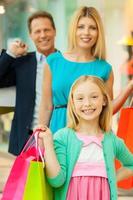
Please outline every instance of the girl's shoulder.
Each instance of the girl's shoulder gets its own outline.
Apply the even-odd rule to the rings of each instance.
[[[124,141],[116,135],[113,131],[108,131],[110,132],[105,133],[105,138],[104,136],[105,140],[111,140],[113,142],[120,141]]]
[[[65,128],[59,129],[54,135],[54,140],[59,139],[61,140],[62,138],[64,140],[65,139],[70,135],[75,132],[74,131],[74,130],[70,128],[66,127]]]
[[[112,146],[115,152],[116,154],[118,150],[119,152],[119,149],[125,148],[125,144],[123,139],[119,138],[115,133],[112,132],[114,131],[110,131],[110,132],[105,134],[104,141],[107,145],[108,146],[112,147],[110,146]]]

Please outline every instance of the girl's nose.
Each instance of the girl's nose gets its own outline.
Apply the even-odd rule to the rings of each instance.
[[[91,105],[91,101],[87,99],[84,101],[84,105],[88,106]]]

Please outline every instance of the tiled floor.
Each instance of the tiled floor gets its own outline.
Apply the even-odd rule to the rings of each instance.
[[[10,169],[15,158],[15,157],[10,154],[4,153],[5,152],[0,152],[0,192],[2,191],[4,184],[5,183],[7,178],[10,171]]]
[[[2,195],[1,193],[3,188],[3,187],[5,183],[10,170],[12,164],[15,158],[15,157],[10,154],[5,153],[1,152],[0,153],[0,200]],[[126,191],[126,196],[120,196],[119,196],[118,200],[133,200],[133,196],[130,196],[129,197],[127,192]],[[122,195],[124,194],[123,191],[119,191],[119,193]],[[133,192],[131,192],[130,191],[130,195],[133,194]]]

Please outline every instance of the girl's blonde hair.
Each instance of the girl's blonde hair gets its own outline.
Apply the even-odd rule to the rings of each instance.
[[[92,48],[92,55],[96,58],[97,58],[105,60],[106,58],[105,40],[103,25],[101,18],[97,10],[93,7],[86,7],[86,6],[78,9],[74,14],[71,20],[70,27],[69,25],[68,40],[68,51],[70,52],[76,48],[77,47],[76,38],[76,33],[79,20],[83,17],[90,17],[96,22],[98,31],[98,38],[96,43]]]
[[[112,110],[112,103],[110,98],[107,92],[107,90],[105,84],[102,79],[98,78],[99,77],[89,76],[82,76],[74,82],[71,88],[68,101],[67,118],[67,127],[71,128],[75,130],[78,124],[79,124],[79,120],[80,120],[77,114],[76,114],[74,105],[73,100],[73,93],[76,88],[81,84],[87,82],[91,82],[97,85],[100,89],[105,99],[106,103],[106,105],[104,106],[99,118],[99,122],[100,128],[106,132],[108,132],[111,128]]]

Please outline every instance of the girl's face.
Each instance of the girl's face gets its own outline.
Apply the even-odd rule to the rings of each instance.
[[[88,17],[81,17],[78,23],[77,28],[76,35],[76,39],[77,45],[79,48],[90,49],[95,45],[98,37],[98,30],[96,22],[92,19],[94,18]]]
[[[89,81],[87,81],[84,83],[79,84],[74,90],[73,93],[73,101],[76,114],[79,116],[80,122],[83,121],[88,123],[88,121],[98,121],[99,119],[100,114],[102,111],[103,107],[106,103],[102,93],[100,89],[96,84]]]

